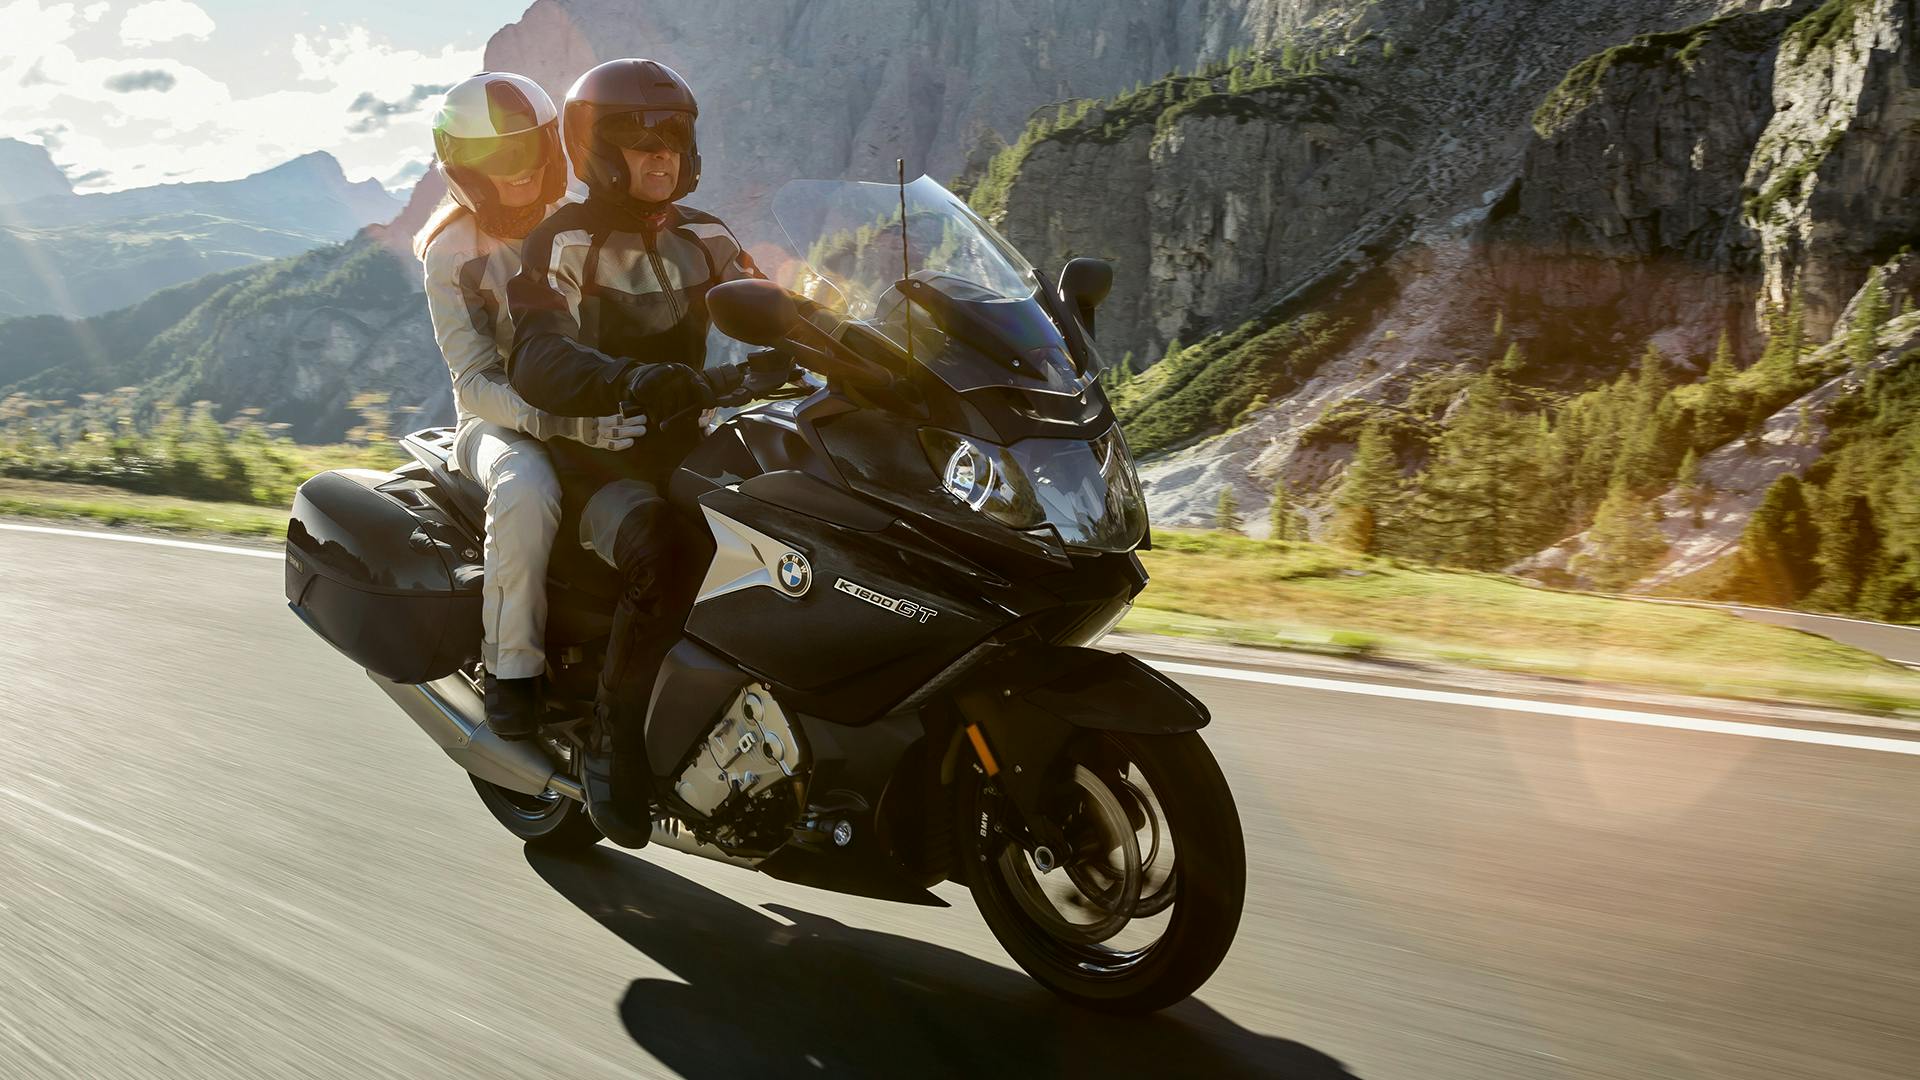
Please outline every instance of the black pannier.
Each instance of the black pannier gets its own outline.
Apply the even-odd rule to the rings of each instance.
[[[423,481],[367,469],[323,472],[300,486],[295,498],[286,540],[286,588],[290,606],[315,632],[363,667],[399,683],[418,683],[444,677],[480,655],[482,566],[480,550],[420,493]]]

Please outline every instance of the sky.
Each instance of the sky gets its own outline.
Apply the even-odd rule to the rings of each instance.
[[[0,0],[0,136],[43,145],[81,192],[108,191],[161,183],[235,179],[320,149],[338,158],[350,180],[371,178],[393,188],[408,188],[431,157],[430,114],[446,86],[480,70],[485,42],[497,29],[516,20],[531,0],[333,0],[323,3],[223,0]]]

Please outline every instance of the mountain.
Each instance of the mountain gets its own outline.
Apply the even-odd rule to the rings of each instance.
[[[689,203],[725,216],[749,242],[765,244],[777,236],[764,204],[771,191],[791,178],[889,178],[895,157],[906,156],[911,170],[950,179],[983,144],[990,149],[1018,131],[1036,107],[1077,95],[1108,93],[1247,41],[1270,41],[1319,0],[1132,0],[1118,4],[987,0],[971,5],[905,5],[878,0],[724,0],[693,7],[661,0],[536,0],[521,19],[492,36],[484,66],[527,73],[559,99],[580,73],[602,60],[628,55],[653,55],[690,78],[700,95],[704,181]],[[437,174],[426,175],[398,218],[345,245],[266,265],[209,296],[148,348],[112,370],[19,361],[6,323],[0,323],[0,374],[25,365],[38,373],[0,389],[52,401],[138,384],[144,401],[214,400],[226,411],[255,406],[305,440],[334,441],[357,421],[346,404],[356,390],[385,390],[396,405],[417,408],[401,424],[451,421],[445,370],[433,347],[408,241],[443,192]],[[47,214],[76,230],[126,215],[182,213],[177,188],[79,198]],[[343,295],[344,284],[366,276],[388,283],[387,293]],[[316,208],[290,214],[293,223],[343,219]],[[65,332],[82,339],[97,327],[91,318]],[[248,203],[250,213],[281,204],[272,198]]]
[[[72,188],[64,173],[54,164],[44,147],[12,139],[0,139],[0,177],[5,177],[5,184],[0,186],[0,205],[9,205],[49,196],[72,195]]]
[[[1328,528],[1357,433],[1368,417],[1393,428],[1403,482],[1415,487],[1468,402],[1470,380],[1514,348],[1512,372],[1530,415],[1551,428],[1579,392],[1607,383],[1655,348],[1662,380],[1698,381],[1723,334],[1735,367],[1757,362],[1795,309],[1788,375],[1748,395],[1758,414],[1699,449],[1701,456],[1765,427],[1801,385],[1839,362],[1814,347],[1849,329],[1842,316],[1870,276],[1920,236],[1920,136],[1915,15],[1907,0],[1797,0],[1737,3],[1637,0],[1598,6],[1582,0],[1384,0],[1320,4],[1266,47],[1041,116],[994,159],[969,171],[972,199],[1037,263],[1088,253],[1115,259],[1117,278],[1099,344],[1141,373],[1116,394],[1137,447],[1158,454],[1143,469],[1156,521],[1210,525],[1223,486],[1247,509],[1265,506],[1280,483],[1305,499],[1317,529]],[[1556,520],[1571,532],[1591,521],[1592,505],[1574,505]],[[1715,527],[1737,539],[1746,517],[1730,506]],[[1827,399],[1803,402],[1817,423]]]
[[[1785,506],[1807,499],[1830,548],[1792,577],[1837,610],[1905,611],[1907,583],[1920,606],[1920,509],[1904,490],[1920,431],[1896,419],[1916,401],[1920,282],[1920,86],[1913,0],[1152,0],[944,5],[857,0],[718,1],[692,8],[657,0],[540,0],[488,43],[487,67],[528,72],[558,96],[581,70],[612,55],[649,54],[677,67],[700,90],[706,177],[691,202],[729,218],[777,270],[764,197],[789,177],[889,178],[896,155],[959,189],[1040,266],[1097,254],[1117,267],[1098,342],[1159,523],[1209,526],[1228,487],[1260,536],[1274,492],[1283,488],[1315,536],[1457,566],[1532,571],[1560,584],[1751,591]],[[385,391],[418,422],[447,419],[444,371],[432,346],[406,241],[440,194],[429,174],[399,219],[343,245],[247,272],[205,294],[127,364],[99,371],[17,361],[0,326],[0,391],[63,399],[133,383],[147,399],[259,407],[309,440],[338,438],[359,390]],[[32,340],[109,333],[91,322]]]
[[[103,417],[90,413],[89,397],[129,386],[133,419],[144,422],[158,405],[213,401],[223,416],[254,408],[263,423],[286,425],[286,435],[303,442],[334,442],[361,420],[350,403],[359,393],[384,392],[404,427],[452,417],[450,386],[425,316],[417,271],[370,234],[261,266],[211,275],[158,293],[128,309],[80,320],[43,316],[1,322],[0,398],[64,403],[66,408],[41,422],[42,428],[101,430]],[[58,357],[55,362],[23,363],[37,356]]]
[[[81,316],[112,310],[166,288],[210,273],[291,255],[345,239],[364,226],[392,218],[401,205],[374,180],[350,183],[330,154],[314,153],[236,181],[161,185],[109,193],[78,195],[64,189],[0,205],[0,315],[42,313]],[[28,190],[47,186],[44,174],[25,170]],[[0,156],[33,158],[0,146]]]
[[[687,77],[700,97],[704,178],[689,202],[727,218],[751,242],[775,239],[764,200],[784,182],[796,178],[890,180],[903,157],[910,175],[957,176],[973,148],[1016,133],[1036,108],[1073,97],[1108,94],[1244,44],[1263,45],[1326,0],[1125,0],[1109,3],[1062,0],[979,0],[964,4],[859,0],[719,0],[691,5],[672,0],[535,0],[519,21],[494,34],[486,49],[487,67],[526,73],[559,99],[579,74],[597,62],[623,56],[649,56]]]

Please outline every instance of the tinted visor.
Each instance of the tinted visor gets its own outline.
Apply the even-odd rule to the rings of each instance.
[[[436,136],[436,148],[443,163],[449,166],[474,170],[489,176],[511,177],[525,173],[541,165],[545,150],[546,132],[537,128],[508,135],[482,138],[456,138],[442,134]]]
[[[664,150],[684,154],[692,147],[694,130],[692,114],[680,111],[647,110],[617,113],[599,119],[596,129],[601,138],[616,147],[644,151]]]

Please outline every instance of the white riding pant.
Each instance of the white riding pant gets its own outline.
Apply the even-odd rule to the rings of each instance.
[[[543,443],[531,436],[483,421],[462,432],[455,446],[454,467],[482,484],[487,490],[484,548],[483,627],[483,662],[488,672],[503,680],[543,675],[546,665],[544,648],[547,611],[545,584],[549,557],[561,517],[561,487]]]

